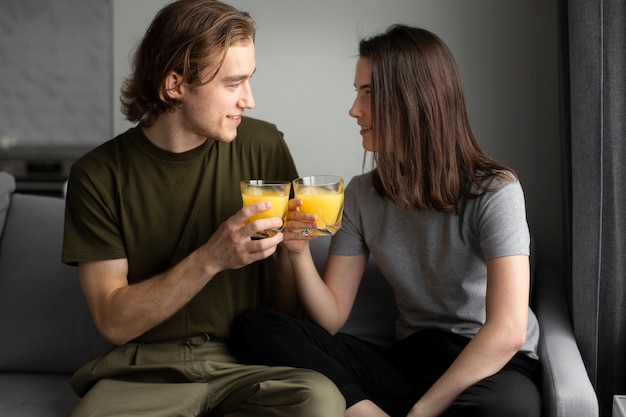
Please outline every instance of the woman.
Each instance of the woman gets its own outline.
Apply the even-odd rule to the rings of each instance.
[[[423,29],[394,25],[384,33],[361,42],[355,76],[356,99],[349,113],[360,126],[364,149],[374,153],[374,170],[354,178],[346,188],[343,226],[333,238],[323,278],[319,277],[308,249],[309,238],[300,234],[315,218],[296,211],[300,201],[292,200],[284,243],[294,269],[298,291],[309,322],[267,310],[246,311],[237,321],[232,331],[232,350],[244,361],[274,365],[287,365],[317,370],[333,380],[346,399],[346,416],[540,416],[541,400],[536,386],[538,325],[529,305],[529,236],[522,188],[513,170],[493,160],[481,150],[470,129],[459,71],[448,48],[437,36]],[[367,260],[371,254],[395,292],[400,316],[396,325],[397,343],[390,347],[381,347],[338,332],[349,316]]]

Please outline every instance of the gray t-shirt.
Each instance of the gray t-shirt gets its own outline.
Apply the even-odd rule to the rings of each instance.
[[[330,253],[349,256],[365,253],[371,254],[394,291],[400,315],[396,324],[396,337],[401,339],[421,329],[434,328],[441,329],[472,338],[485,322],[486,260],[509,255],[529,255],[530,237],[526,217],[524,195],[520,184],[516,179],[509,182],[494,178],[486,184],[498,190],[461,202],[458,212],[448,213],[431,210],[411,210],[398,208],[390,199],[381,197],[374,188],[371,172],[353,178],[346,188],[343,226],[333,238]],[[536,358],[539,329],[536,317],[530,308],[526,341],[521,351],[531,357]]]

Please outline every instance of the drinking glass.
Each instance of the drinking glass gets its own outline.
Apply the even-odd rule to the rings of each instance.
[[[331,175],[315,175],[296,179],[293,183],[295,198],[302,200],[302,204],[299,208],[299,211],[309,214],[313,214],[317,216],[317,229],[304,229],[302,233],[305,236],[327,236],[334,235],[339,228],[341,228],[343,211],[344,195],[344,181],[342,177]]]
[[[283,223],[280,228],[264,230],[255,234],[255,237],[263,238],[273,236],[284,229],[286,222],[291,185],[290,181],[251,179],[240,182],[241,193],[244,207],[258,202],[269,201],[271,204],[271,208],[263,212],[251,216],[246,222],[246,224],[255,220],[265,218],[277,217],[282,219]]]

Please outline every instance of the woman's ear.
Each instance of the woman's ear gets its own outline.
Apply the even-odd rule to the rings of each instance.
[[[164,89],[163,94],[168,98],[176,100],[181,100],[183,95],[183,89],[182,87],[183,83],[183,79],[181,75],[174,71],[171,71],[168,75],[163,82],[163,87]]]

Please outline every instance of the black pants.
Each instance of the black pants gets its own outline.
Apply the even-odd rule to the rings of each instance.
[[[405,417],[412,406],[446,370],[467,344],[469,338],[437,330],[425,330],[408,337],[391,347],[382,347],[343,333],[332,335],[313,323],[268,309],[253,309],[245,312],[236,319],[233,326],[229,346],[233,354],[244,363],[272,365],[283,365],[316,370],[330,378],[344,395],[348,407],[364,399],[370,399],[393,417]],[[535,383],[539,371],[538,362],[519,353],[498,373],[477,383],[462,393],[443,416],[520,417],[539,417],[541,413],[541,401],[539,389]]]

